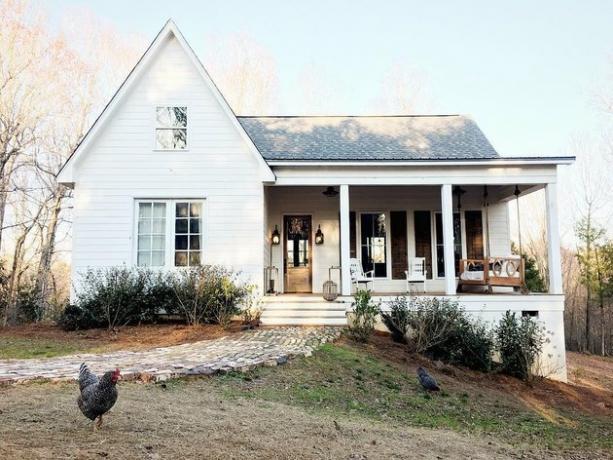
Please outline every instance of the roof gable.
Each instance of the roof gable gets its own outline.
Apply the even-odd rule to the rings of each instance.
[[[168,20],[131,71],[85,135],[74,151],[64,164],[58,173],[57,178],[58,182],[66,184],[74,183],[73,172],[73,166],[79,158],[86,154],[88,148],[110,118],[125,96],[135,84],[148,65],[159,53],[164,42],[171,37],[176,38],[181,47],[195,67],[209,88],[222,109],[248,146],[250,151],[254,156],[260,167],[262,180],[266,182],[274,181],[275,177],[270,168],[239,122],[231,108],[196,55],[172,20]]]
[[[439,115],[435,116],[350,116],[237,117],[267,162],[268,161],[381,161],[498,159],[499,155],[472,119],[459,115]]]

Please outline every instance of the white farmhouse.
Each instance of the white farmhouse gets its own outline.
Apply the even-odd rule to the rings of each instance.
[[[562,285],[556,187],[559,166],[573,163],[572,157],[500,157],[471,118],[459,115],[427,116],[281,116],[237,117],[173,22],[167,22],[58,175],[59,181],[75,189],[72,271],[74,281],[86,268],[125,265],[180,267],[201,264],[221,264],[231,267],[271,296],[265,296],[264,324],[345,324],[345,310],[350,307],[352,290],[362,283],[384,301],[409,290],[424,295],[449,296],[486,321],[495,321],[507,310],[538,317],[552,334],[544,355],[543,372],[563,381],[566,377],[563,319],[564,299]],[[548,294],[528,294],[523,287],[523,261],[511,253],[508,201],[542,189],[546,190],[549,267]],[[327,295],[340,294],[333,303],[322,299],[325,281]]]

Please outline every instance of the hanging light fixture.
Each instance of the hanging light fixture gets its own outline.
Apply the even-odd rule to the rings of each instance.
[[[489,196],[488,189],[487,185],[483,185],[483,205],[485,212],[485,222],[486,236],[485,257],[489,259],[490,251],[490,241],[489,218]]]
[[[337,197],[336,196],[340,193],[332,186],[328,186],[325,191],[322,192],[323,195],[329,198]]]
[[[277,245],[280,244],[280,235],[277,224],[275,227],[272,233],[271,238],[271,242],[273,245]]]
[[[324,243],[324,235],[321,229],[320,225],[318,225],[318,228],[315,234],[315,243],[316,245],[320,245]]]
[[[457,208],[459,212],[461,209],[461,196],[467,192],[459,186],[455,186],[453,192],[457,197]]]

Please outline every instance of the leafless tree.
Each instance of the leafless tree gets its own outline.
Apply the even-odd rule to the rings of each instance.
[[[225,37],[209,37],[205,44],[204,65],[214,81],[227,99],[234,112],[240,115],[249,115],[274,114],[278,109],[278,77],[275,60],[271,54],[253,38],[246,35],[237,34]]]
[[[386,114],[406,114],[427,113],[431,110],[432,104],[428,91],[427,78],[423,72],[404,63],[396,63],[390,67],[381,80],[380,93],[375,99],[372,104],[373,110],[379,113]]]
[[[0,140],[0,243],[0,253],[9,259],[7,310],[3,316],[3,322],[15,320],[18,293],[24,280],[30,283],[43,310],[56,284],[52,266],[63,266],[55,261],[58,232],[65,221],[63,215],[71,195],[70,190],[58,184],[55,179],[60,167],[82,138],[91,123],[143,49],[143,40],[126,40],[107,25],[80,11],[65,14],[59,28],[52,28],[39,10],[35,12],[29,2],[24,0],[0,0]],[[88,34],[81,33],[85,26]]]

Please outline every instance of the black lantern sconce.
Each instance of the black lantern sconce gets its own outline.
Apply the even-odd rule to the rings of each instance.
[[[324,243],[324,235],[321,229],[320,225],[318,225],[318,228],[315,234],[315,243],[316,245],[320,245]]]
[[[277,224],[275,227],[272,233],[271,237],[271,241],[272,245],[279,245],[280,243],[280,235]]]
[[[466,192],[467,191],[463,189],[459,186],[455,186],[453,192],[457,197],[457,208],[458,212],[461,212],[462,205],[461,204],[461,198]]]

